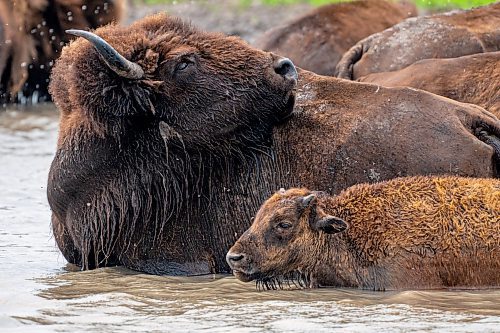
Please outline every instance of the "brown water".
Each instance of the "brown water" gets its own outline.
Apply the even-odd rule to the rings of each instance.
[[[192,278],[177,278],[145,275],[122,268],[111,268],[80,272],[66,262],[58,251],[50,230],[50,213],[45,194],[46,177],[55,147],[57,132],[57,114],[50,104],[30,110],[14,110],[0,111],[0,332],[164,332],[168,331],[247,332],[374,332],[500,332],[500,290],[464,291],[431,291],[371,292],[347,289],[291,290],[258,292],[252,284],[244,284],[228,276],[208,276]]]

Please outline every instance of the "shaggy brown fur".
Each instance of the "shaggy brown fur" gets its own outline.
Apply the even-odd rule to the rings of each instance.
[[[31,6],[39,10],[45,6],[44,1],[33,1],[28,9],[28,2],[0,1],[0,103],[6,100],[6,93],[15,93],[21,89],[27,77],[28,68],[27,65],[36,54],[35,47],[33,39],[27,37],[25,29],[26,11],[31,15]]]
[[[323,75],[333,75],[337,63],[343,54],[358,41],[372,34],[390,27],[406,18],[416,15],[416,9],[413,5],[405,4],[399,4],[382,0],[362,0],[350,2],[326,5],[318,8],[281,26],[268,31],[256,41],[256,47],[289,57],[295,64],[304,69]]]
[[[48,197],[53,213],[53,226],[57,241],[67,260],[88,268],[114,263],[155,274],[190,274],[228,271],[224,252],[247,227],[261,202],[278,188],[304,186],[336,193],[350,185],[389,179],[400,175],[443,174],[447,173],[483,177],[497,177],[500,167],[495,156],[494,144],[500,142],[500,121],[481,108],[456,102],[426,92],[403,88],[386,88],[301,72],[295,107],[292,114],[293,84],[275,72],[276,56],[251,48],[237,38],[202,32],[180,20],[163,15],[143,19],[127,28],[109,26],[96,31],[128,59],[140,64],[146,74],[142,79],[124,79],[109,69],[87,41],[79,39],[65,48],[53,71],[51,89],[55,102],[61,110],[60,134],[57,151],[49,176]]]
[[[422,59],[439,58],[451,58],[478,53],[500,51],[500,2],[491,5],[464,11],[455,11],[431,16],[411,18],[381,32],[370,36],[360,41],[344,54],[337,65],[336,71],[337,77],[355,80],[363,76],[373,73],[395,71],[406,67]]]
[[[114,21],[119,21],[123,14],[125,0],[5,0],[0,3],[0,102],[36,102],[50,99],[47,90],[50,71],[64,44],[68,42],[70,36],[65,33],[66,29],[76,28],[81,29],[95,28]]]
[[[419,61],[401,70],[390,72],[376,73],[361,77],[356,81],[371,83],[390,87],[407,86],[425,90],[443,96],[462,102],[472,103],[483,107],[500,118],[500,52],[489,52],[448,59],[428,59]]]
[[[236,276],[243,281],[260,280],[268,287],[276,287],[274,282],[297,271],[313,287],[321,285],[379,290],[396,289],[421,289],[451,287],[500,287],[500,180],[450,177],[408,177],[375,184],[360,184],[349,188],[336,196],[299,189],[278,192],[264,203],[257,214],[253,224],[228,252],[227,259]]]
[[[61,110],[61,117],[58,150],[49,175],[48,199],[54,214],[52,222],[57,241],[66,258],[87,268],[119,263],[137,267],[140,263],[154,269],[154,259],[149,264],[147,257],[161,247],[161,262],[186,261],[184,251],[191,252],[192,239],[203,240],[204,231],[186,221],[187,234],[177,234],[177,220],[187,212],[197,213],[196,205],[210,188],[210,174],[204,179],[204,174],[211,171],[220,154],[238,153],[239,146],[264,141],[273,126],[291,113],[294,101],[293,89],[297,80],[286,75],[296,72],[292,64],[288,73],[276,66],[282,58],[249,47],[240,39],[215,33],[204,33],[178,19],[161,14],[144,19],[127,28],[108,26],[97,31],[123,54],[140,65],[146,74],[141,80],[124,79],[109,69],[89,43],[82,38],[70,44],[54,67],[50,89],[55,103]],[[196,270],[196,262],[203,262],[207,255],[201,252],[192,265]],[[165,120],[175,131],[166,127],[160,132],[160,120]],[[180,270],[175,268],[163,268],[163,273],[174,273]],[[206,158],[199,153],[205,149],[212,153]],[[186,237],[186,241],[178,244],[176,237]]]

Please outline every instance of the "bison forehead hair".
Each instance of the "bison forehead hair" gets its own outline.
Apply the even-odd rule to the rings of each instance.
[[[310,241],[313,237],[309,225],[309,217],[316,208],[309,200],[303,198],[312,198],[312,192],[305,189],[292,189],[287,191],[279,191],[266,201],[260,209],[250,229],[245,232],[229,251],[226,258],[228,263],[237,277],[243,281],[255,280],[260,281],[273,281],[273,279],[292,278],[297,271],[304,266],[304,258],[308,258],[307,254]]]
[[[321,200],[329,197],[326,193],[295,188],[287,191],[282,190],[275,194],[262,205],[251,227],[236,242],[226,255],[226,259],[236,277],[243,281],[255,280],[267,288],[274,288],[284,280],[298,280],[296,282],[309,284],[311,273],[320,260],[317,250],[326,247],[327,234],[335,234],[343,231],[349,226],[342,219],[326,214]]]
[[[55,102],[64,111],[76,109],[88,114],[95,119],[108,120],[113,117],[148,116],[164,121],[186,142],[202,144],[245,138],[255,141],[255,135],[260,135],[291,113],[294,101],[295,76],[279,75],[276,64],[280,59],[272,54],[251,48],[241,39],[220,34],[204,32],[181,20],[164,14],[158,14],[139,21],[129,27],[107,26],[99,29],[95,32],[128,60],[137,64],[142,69],[140,78],[126,78],[111,69],[90,43],[80,38],[65,48],[60,59],[54,68],[51,89]]]

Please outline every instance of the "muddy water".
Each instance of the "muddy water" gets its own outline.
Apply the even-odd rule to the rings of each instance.
[[[50,213],[45,196],[46,177],[55,147],[57,133],[57,114],[52,105],[45,105],[32,110],[0,110],[0,332],[156,332],[177,331],[286,332],[291,331],[308,332],[336,331],[349,332],[500,332],[500,290],[462,291],[412,291],[379,293],[347,289],[293,290],[262,292],[256,291],[253,284],[243,284],[229,276],[209,276],[190,278],[174,278],[145,275],[122,268],[110,268],[81,272],[69,265],[59,253],[50,231]]]

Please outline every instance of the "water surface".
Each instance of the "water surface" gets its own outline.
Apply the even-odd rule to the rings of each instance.
[[[500,332],[500,290],[372,292],[347,289],[292,290],[258,292],[253,284],[244,284],[228,276],[208,276],[183,278],[154,276],[142,274],[118,267],[82,272],[67,263],[58,250],[50,228],[50,211],[46,199],[46,178],[55,149],[58,115],[51,103],[28,110],[0,110],[0,332],[166,332],[170,331],[243,332],[451,332]]]

